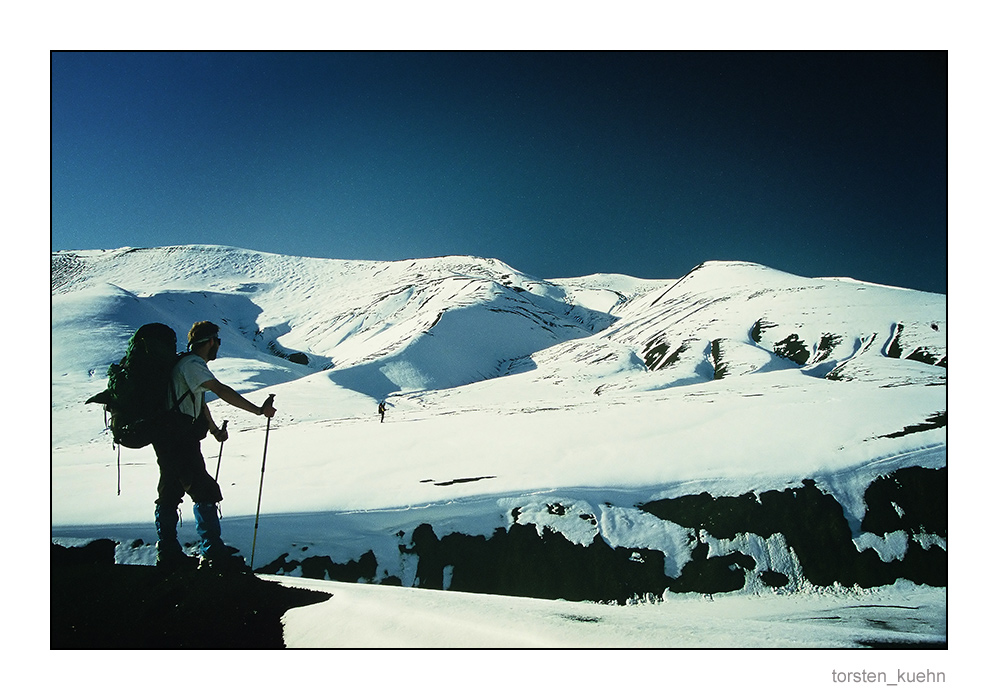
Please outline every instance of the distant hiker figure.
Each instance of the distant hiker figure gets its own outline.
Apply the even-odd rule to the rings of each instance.
[[[381,423],[383,423],[385,418],[386,410],[386,405],[384,401],[379,403],[378,410],[380,417]]]
[[[157,534],[157,566],[177,566],[192,562],[183,552],[177,537],[178,509],[185,492],[192,498],[197,532],[201,538],[199,549],[201,566],[222,568],[245,569],[243,558],[235,556],[236,550],[222,543],[217,505],[222,499],[220,486],[207,472],[199,443],[209,432],[221,443],[228,438],[227,432],[218,428],[210,413],[204,395],[209,390],[226,402],[256,415],[273,416],[276,411],[269,401],[257,406],[226,385],[217,380],[207,366],[208,362],[216,359],[221,342],[218,336],[219,327],[207,320],[193,324],[188,336],[188,351],[175,365],[172,373],[170,407],[179,400],[178,410],[170,412],[153,443],[160,469],[155,515]]]

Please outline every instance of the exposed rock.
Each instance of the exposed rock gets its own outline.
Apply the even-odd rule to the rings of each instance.
[[[287,355],[287,359],[291,362],[301,365],[306,366],[309,364],[309,358],[305,353],[301,352],[294,352]]]
[[[880,536],[900,530],[911,535],[904,556],[885,562],[873,548],[859,549],[842,507],[831,494],[822,492],[813,480],[804,480],[801,487],[720,497],[704,493],[645,503],[640,509],[719,541],[743,541],[751,535],[767,540],[777,535],[788,561],[798,562],[802,579],[792,580],[789,572],[773,570],[768,561],[755,561],[748,547],[731,544],[729,553],[712,555],[703,537],[690,543],[692,556],[675,579],[665,575],[663,551],[610,546],[600,535],[587,545],[573,543],[554,530],[516,522],[522,510],[514,509],[509,529],[497,528],[490,537],[451,533],[439,539],[430,524],[424,523],[414,530],[410,547],[400,546],[402,552],[418,556],[415,586],[442,589],[448,569],[450,590],[550,598],[621,602],[647,595],[662,595],[664,591],[712,593],[741,590],[747,584],[749,571],[766,587],[837,585],[871,587],[893,583],[900,578],[936,586],[947,585],[947,554],[938,543],[920,544],[926,534],[946,538],[946,471],[911,467],[875,481],[868,489],[863,531]],[[561,504],[548,504],[548,513],[562,514]]]
[[[263,649],[284,647],[281,617],[289,609],[328,600],[329,594],[285,587],[261,580],[250,574],[192,570],[167,573],[153,566],[119,565],[114,563],[115,542],[100,539],[82,548],[66,548],[53,543],[51,550],[51,649]]]
[[[932,585],[946,585],[946,552],[939,546],[910,545],[903,559],[885,562],[871,549],[859,550],[840,504],[829,494],[823,493],[812,480],[803,480],[803,487],[730,497],[714,497],[706,493],[656,501],[641,505],[642,509],[670,522],[704,531],[718,539],[732,539],[742,533],[753,533],[765,538],[780,532],[798,560],[807,581],[818,586],[840,585],[870,587],[892,583],[899,578]],[[867,511],[861,527],[865,531],[881,535],[889,531],[902,530],[911,534],[934,533],[945,537],[946,509],[946,470],[925,469],[918,466],[900,470],[871,484],[866,493]],[[904,520],[898,513],[899,508],[905,513]]]
[[[774,354],[791,360],[801,366],[805,365],[810,357],[810,353],[804,341],[800,339],[795,332],[786,338],[776,343],[773,350]]]

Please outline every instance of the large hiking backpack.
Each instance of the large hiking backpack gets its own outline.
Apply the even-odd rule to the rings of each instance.
[[[129,448],[140,448],[151,444],[160,423],[168,411],[172,370],[178,359],[176,334],[170,327],[160,323],[142,325],[130,339],[125,355],[120,362],[111,364],[108,370],[108,385],[106,390],[90,398],[85,402],[103,404],[110,417],[108,422],[114,443]]]

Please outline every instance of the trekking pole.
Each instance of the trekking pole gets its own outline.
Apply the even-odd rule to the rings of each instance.
[[[219,443],[220,445],[215,477],[216,483],[219,476],[221,459],[222,455],[222,450],[224,446],[224,441]],[[225,432],[227,425],[227,420],[224,420],[220,432]]]
[[[254,533],[251,554],[250,569],[252,572],[255,558],[255,549],[259,519],[260,507],[262,499],[262,492],[268,442],[271,419],[272,418],[268,417],[265,435],[265,439],[262,464],[261,469],[261,476],[254,528]],[[270,395],[263,405],[265,407],[272,405],[275,397],[274,393]]]

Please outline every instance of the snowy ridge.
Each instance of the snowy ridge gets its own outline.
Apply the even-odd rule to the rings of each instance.
[[[136,307],[129,320],[133,324],[166,317],[182,328],[187,327],[185,302],[222,321],[223,337],[233,331],[241,355],[255,355],[242,346],[250,341],[256,349],[282,355],[304,353],[311,368],[340,369],[375,362],[401,380],[396,389],[434,388],[490,377],[501,360],[519,357],[551,344],[609,326],[612,316],[567,301],[572,293],[555,285],[525,277],[498,261],[461,257],[381,263],[285,257],[213,246],[194,246],[182,248],[134,249],[105,252],[66,252],[53,254],[53,295],[60,307],[106,283],[128,291]],[[428,357],[441,351],[446,346],[451,356],[466,358],[464,371],[446,373]],[[411,356],[393,363],[382,361],[409,347]],[[601,293],[598,284],[583,288],[589,295]],[[101,361],[112,362],[118,350],[115,346]],[[481,317],[486,311],[502,315]],[[421,336],[443,337],[435,341]]]
[[[878,333],[888,344],[897,348],[892,357],[910,358],[917,353],[930,364],[945,364],[945,296],[843,281],[810,280],[747,263],[712,263],[700,266],[663,293],[647,293],[620,310],[623,321],[604,334],[606,338],[643,348],[646,364],[652,369],[663,369],[691,350],[706,356],[710,346],[710,377],[786,368],[795,363],[812,376],[827,376],[836,366],[858,355]],[[900,309],[913,316],[903,342],[897,330],[906,324],[895,317]]]
[[[269,393],[277,394],[257,559],[272,573],[333,577],[336,564],[375,561],[362,580],[480,591],[487,562],[512,561],[534,546],[567,548],[561,556],[578,557],[578,574],[557,597],[627,598],[630,593],[576,589],[590,565],[644,582],[630,594],[687,590],[808,590],[828,584],[794,538],[800,536],[771,503],[811,503],[798,520],[844,517],[829,547],[845,544],[840,584],[921,577],[929,557],[945,556],[946,527],[933,524],[933,503],[873,500],[870,494],[946,468],[946,296],[844,280],[802,278],[751,263],[709,261],[678,280],[640,280],[616,274],[540,281],[497,261],[463,256],[391,262],[326,260],[275,255],[215,246],[173,248],[53,253],[53,533],[58,539],[114,535],[122,561],[149,561],[156,468],[151,448],[122,453],[122,498],[114,497],[112,453],[99,410],[81,402],[104,387],[106,366],[120,358],[128,337],[142,322],[165,321],[182,336],[195,320],[212,319],[222,327],[222,355],[211,366],[218,378],[259,402]],[[225,539],[248,552],[257,491],[263,425],[252,417],[215,400],[212,414],[231,423],[221,476]],[[745,513],[745,530],[718,529],[719,507]],[[380,399],[390,404],[385,424],[379,424],[375,408]],[[897,520],[896,510],[925,514],[921,522]],[[218,448],[210,439],[202,447],[212,464]],[[525,594],[547,595],[521,582]]]

